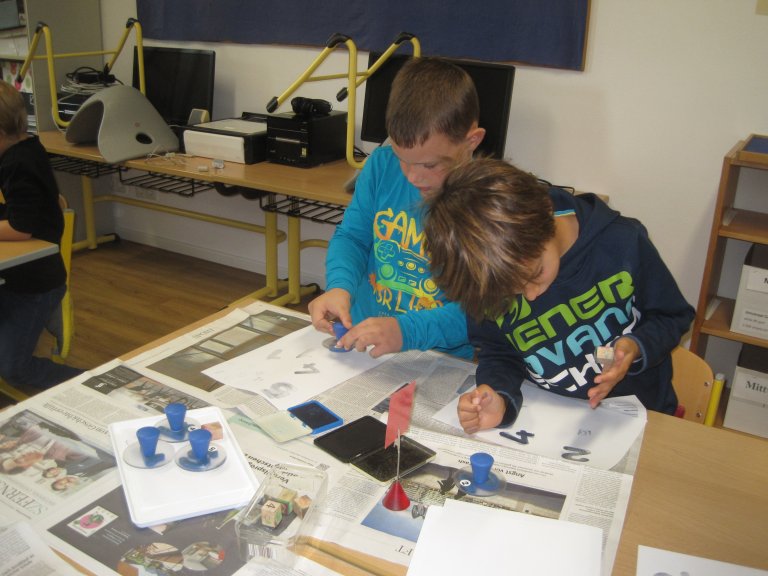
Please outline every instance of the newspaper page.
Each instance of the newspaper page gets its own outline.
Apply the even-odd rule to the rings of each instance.
[[[0,510],[8,510],[0,518],[0,525],[24,518],[31,519],[48,514],[54,507],[89,489],[110,471],[116,470],[108,429],[110,423],[154,415],[162,420],[164,406],[171,402],[181,402],[191,409],[205,407],[208,403],[184,392],[153,380],[117,362],[113,362],[39,394],[19,406],[0,412]]]
[[[98,575],[119,574],[174,574],[183,576],[207,572],[225,576],[236,574],[246,563],[238,552],[238,543],[235,531],[235,520],[238,510],[233,509],[139,529],[132,523],[122,487],[117,476],[112,476],[111,484],[91,493],[88,501],[57,510],[42,522],[40,528],[53,547],[86,569]]]
[[[76,576],[80,573],[51,550],[42,540],[31,524],[25,521],[20,521],[0,531],[0,574],[7,576],[38,576],[50,574],[56,574],[62,576]]]
[[[258,414],[265,414],[275,410],[264,396],[225,385],[206,375],[203,371],[273,342],[280,338],[310,325],[307,315],[261,302],[255,302],[245,308],[237,309],[214,321],[135,357],[126,362],[128,366],[158,381],[201,398],[222,408],[245,405]]]
[[[38,521],[38,526],[55,549],[59,550],[78,564],[97,574],[149,573],[188,576],[206,572],[223,576],[274,573],[292,575],[332,573],[306,559],[298,558],[294,567],[257,568],[246,563],[247,557],[237,536],[236,526],[239,510],[233,509],[139,529],[132,523],[119,477],[113,474],[108,481],[87,493],[90,498],[57,508]],[[276,463],[288,462],[310,466],[327,471],[329,478],[341,478],[347,466],[316,450],[310,441],[294,441],[281,445],[276,444],[247,418],[235,412],[224,412],[248,463],[261,481]]]
[[[601,528],[603,532],[603,574],[610,575],[617,550],[632,483],[632,476],[564,462],[435,432],[412,428],[409,436],[436,451],[436,458],[400,480],[411,501],[408,510],[394,513],[383,506],[382,501],[389,485],[381,485],[351,468],[334,484],[322,509],[322,519],[315,535],[323,541],[334,542],[353,550],[363,550],[372,555],[392,562],[407,565],[415,547],[428,507],[432,505],[440,506],[448,499],[460,499],[478,504],[550,518],[566,520]],[[493,472],[504,481],[502,489],[492,496],[474,496],[463,491],[457,477],[461,471],[469,472],[469,456],[478,451],[486,451],[495,457]]]
[[[88,491],[115,468],[115,461],[103,439],[81,426],[56,418],[58,414],[45,409],[41,404],[29,400],[20,407],[8,408],[0,414],[0,525],[7,525],[18,520],[44,517],[56,508]]]
[[[27,517],[52,540],[53,545],[96,573],[123,572],[122,567],[174,566],[171,572],[184,574],[208,563],[222,568],[217,573],[236,574],[242,567],[233,528],[237,511],[226,511],[153,529],[137,529],[130,523],[108,436],[108,423],[156,414],[160,418],[167,402],[181,402],[192,408],[214,405],[229,410],[228,420],[249,464],[260,480],[278,461],[311,465],[328,473],[329,491],[313,535],[321,542],[334,542],[401,565],[408,565],[427,506],[455,498],[598,526],[604,530],[604,555],[607,568],[613,564],[632,482],[632,476],[615,471],[604,471],[479,442],[431,416],[474,383],[474,364],[434,352],[407,351],[315,397],[348,422],[369,413],[384,418],[390,395],[406,382],[417,381],[411,431],[407,435],[438,452],[435,459],[402,481],[412,501],[410,509],[395,516],[380,505],[387,488],[315,448],[311,436],[276,445],[250,418],[276,410],[264,397],[205,380],[202,370],[246,350],[254,349],[309,324],[306,316],[258,302],[223,317],[124,362],[111,362],[0,414],[0,442],[7,441],[8,457],[17,458],[39,444],[44,454],[7,462],[18,473],[0,473],[0,492],[1,526]],[[496,458],[495,471],[507,480],[503,494],[482,500],[461,492],[454,479],[455,471],[467,468],[472,452],[487,451]],[[49,449],[41,437],[51,435],[63,445],[75,442],[81,469],[66,460],[45,457]],[[50,467],[63,468],[62,476],[77,478],[63,491],[54,490],[43,473]],[[45,432],[34,439],[35,431],[35,424]],[[44,460],[53,460],[56,465],[45,468]]]

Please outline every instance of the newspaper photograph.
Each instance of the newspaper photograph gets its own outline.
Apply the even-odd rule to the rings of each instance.
[[[30,519],[45,515],[55,507],[96,482],[116,466],[111,454],[83,438],[72,429],[61,425],[31,410],[4,410],[0,424],[0,502],[7,512],[2,515],[6,523],[19,518]]]
[[[206,375],[203,371],[259,348],[293,332],[310,325],[309,319],[288,314],[284,310],[263,304],[243,310],[248,314],[233,326],[221,326],[220,330],[197,331],[203,337],[152,362],[141,362],[147,369],[177,381],[207,392],[212,392],[221,387],[221,383]]]
[[[170,403],[180,403],[185,405],[188,410],[209,406],[207,402],[145,376],[124,365],[118,365],[111,369],[91,377],[82,382],[83,386],[106,396],[118,406],[133,408],[148,415],[155,414],[162,414],[166,405]]]
[[[48,532],[67,545],[64,550],[69,555],[75,555],[75,560],[99,574],[113,573],[120,574],[192,575],[208,572],[223,576],[235,574],[245,563],[239,556],[234,519],[238,510],[230,510],[145,528],[138,528],[131,522],[122,487],[118,486],[101,497],[67,515],[60,521],[48,528]]]

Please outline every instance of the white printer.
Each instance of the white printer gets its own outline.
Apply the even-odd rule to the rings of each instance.
[[[266,114],[263,118],[250,114],[248,118],[237,118],[218,120],[185,127],[183,134],[183,144],[186,153],[198,156],[248,164],[264,161],[266,157],[267,129]]]

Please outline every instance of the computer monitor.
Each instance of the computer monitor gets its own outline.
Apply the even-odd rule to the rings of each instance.
[[[480,114],[479,125],[486,129],[486,135],[477,152],[502,159],[504,155],[515,69],[514,65],[445,58],[467,71],[474,81],[478,94],[480,106]],[[385,118],[391,85],[397,72],[410,56],[402,55],[393,55],[372,75],[366,80],[361,135],[361,141],[381,143],[387,138]],[[380,53],[372,52],[369,57],[369,67],[380,57]]]
[[[145,86],[147,98],[169,125],[186,125],[192,109],[197,108],[212,112],[215,74],[215,51],[170,47],[143,46]],[[137,49],[135,46],[132,83],[135,88],[139,88]]]

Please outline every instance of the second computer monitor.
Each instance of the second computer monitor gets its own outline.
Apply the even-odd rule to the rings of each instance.
[[[215,51],[169,47],[143,46],[144,68],[146,96],[169,125],[185,126],[193,109],[207,110],[212,115],[213,105],[215,70]],[[139,89],[138,62],[136,48],[134,47],[133,86]]]
[[[480,114],[479,125],[486,129],[486,135],[477,152],[503,159],[508,127],[511,98],[515,70],[514,65],[455,59],[446,59],[463,68],[472,78],[477,89],[480,105]],[[387,137],[385,118],[390,89],[395,76],[404,63],[411,56],[393,55],[366,81],[361,136],[361,140],[369,142],[382,143]],[[369,57],[369,67],[379,58],[380,54],[372,52]]]

